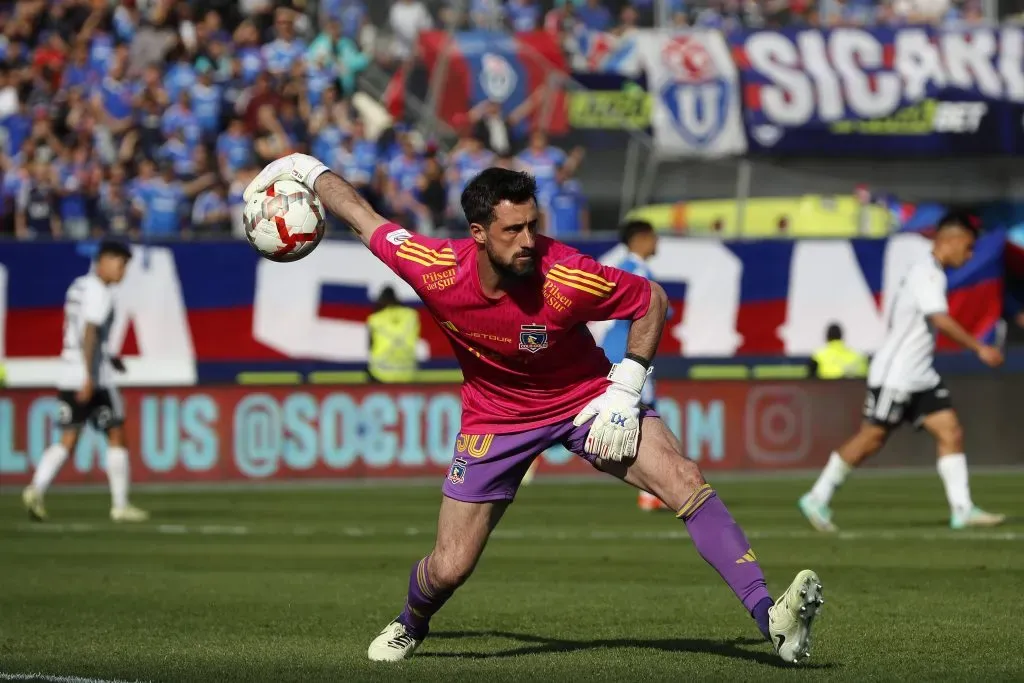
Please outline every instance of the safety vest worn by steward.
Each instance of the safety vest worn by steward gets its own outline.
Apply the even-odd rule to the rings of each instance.
[[[415,378],[417,367],[416,346],[420,333],[419,315],[414,309],[402,306],[390,306],[369,316],[367,322],[371,338],[371,344],[369,362],[369,371],[378,381],[390,383],[412,382]]]
[[[849,348],[840,339],[830,342],[820,349],[813,355],[813,359],[817,364],[817,376],[822,379],[858,378],[867,376],[868,365],[867,359],[861,354]]]

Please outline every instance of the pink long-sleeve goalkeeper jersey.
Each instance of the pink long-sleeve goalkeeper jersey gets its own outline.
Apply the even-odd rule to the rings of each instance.
[[[651,297],[650,283],[643,278],[604,265],[568,246],[544,236],[536,236],[536,270],[495,300],[483,293],[478,272],[476,243],[471,238],[445,239],[416,235],[392,223],[377,227],[369,242],[370,251],[413,287],[449,339],[463,372],[461,433],[472,434],[498,434],[518,432],[553,424],[575,416],[587,403],[607,389],[610,364],[586,327],[586,322],[616,319],[638,319],[647,313]]]

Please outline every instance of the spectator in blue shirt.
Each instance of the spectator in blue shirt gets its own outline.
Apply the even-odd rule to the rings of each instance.
[[[365,186],[356,188],[372,203],[378,200],[377,193],[373,190],[376,179],[375,175],[377,171],[380,159],[377,143],[366,137],[365,126],[362,120],[356,119],[351,123],[352,133],[352,150],[355,166],[362,178],[368,179]]]
[[[95,109],[100,113],[101,120],[114,136],[124,135],[133,125],[133,92],[132,85],[125,78],[125,66],[121,63],[115,62],[110,71],[102,80],[94,96]]]
[[[589,212],[587,200],[578,181],[570,177],[565,163],[556,168],[555,182],[547,187],[546,194],[537,196],[543,212],[544,233],[558,240],[589,234]]]
[[[63,72],[62,87],[66,89],[78,87],[87,92],[100,80],[98,76],[88,63],[88,53],[84,44],[77,44],[71,54],[71,60]]]
[[[171,165],[176,177],[180,179],[190,177],[194,172],[193,159],[193,146],[187,144],[179,130],[173,130],[168,138],[159,148],[157,157],[160,162]]]
[[[230,179],[241,169],[248,165],[251,161],[253,140],[246,132],[244,121],[239,118],[232,118],[227,130],[219,136],[216,145],[218,165],[224,178]],[[320,155],[321,159],[326,158]]]
[[[347,126],[348,121],[343,119],[341,114],[345,111],[339,107],[338,87],[332,85],[324,91],[321,103],[312,109],[308,118],[308,132],[311,137],[311,153],[318,159],[331,159],[334,152],[341,144],[344,136],[343,124]]]
[[[8,116],[0,122],[0,127],[4,128],[7,140],[7,155],[12,156],[21,150],[24,143],[29,137],[32,127],[32,122],[27,104],[24,100],[20,100],[18,109],[15,113]]]
[[[399,214],[407,214],[413,212],[418,206],[415,196],[418,181],[424,170],[424,163],[407,134],[400,139],[401,153],[390,160],[386,167],[385,196],[394,213]]]
[[[183,183],[175,178],[174,169],[170,164],[163,164],[160,176],[138,188],[135,195],[136,208],[141,215],[142,236],[151,238],[176,237],[182,232],[186,199],[212,184],[215,180],[208,175],[187,183]]]
[[[558,166],[568,161],[570,166],[567,170],[572,174],[575,170],[575,161],[562,150],[556,147],[548,145],[547,135],[541,131],[536,131],[531,134],[529,147],[518,155],[518,160],[523,167],[536,178],[539,195],[551,190],[550,186],[555,183],[556,170]]]
[[[331,152],[331,167],[357,189],[362,190],[370,186],[373,179],[373,170],[368,171],[360,162],[355,150],[355,137],[349,133],[339,132],[340,142]]]
[[[454,214],[458,214],[462,192],[471,180],[482,171],[494,164],[495,154],[485,146],[483,140],[475,136],[467,136],[460,141],[459,149],[452,154],[448,164],[448,202]]]
[[[259,42],[259,33],[252,21],[244,21],[236,29],[233,36],[233,41],[236,47],[235,53],[241,64],[241,74],[245,83],[250,86],[264,70],[264,61],[262,47]]]
[[[94,34],[89,46],[89,64],[98,76],[102,78],[105,73],[106,75],[112,66],[114,55],[114,38],[108,33],[100,31]]]
[[[222,183],[218,183],[198,195],[193,206],[191,220],[193,229],[200,235],[220,235],[227,236],[230,232],[230,215],[226,188]]]
[[[91,152],[88,146],[80,144],[72,150],[65,149],[61,160],[56,166],[60,214],[64,234],[73,239],[86,239],[90,233],[89,205],[94,198],[99,179],[99,170],[90,162]]]
[[[305,62],[300,60],[295,62],[293,71],[297,71],[298,83],[305,79],[305,86],[301,94],[306,100],[309,107],[318,107],[322,101],[323,94],[328,87],[332,87],[336,82],[337,73],[333,59],[319,57]]]
[[[180,93],[190,91],[197,81],[195,69],[188,53],[182,49],[178,51],[177,59],[167,70],[163,79],[164,88],[171,102],[178,101]]]
[[[276,37],[274,41],[263,46],[262,51],[262,57],[268,71],[275,75],[287,74],[291,69],[294,62],[301,59],[306,49],[304,42],[296,37],[294,30],[294,11],[284,8],[279,8],[275,13],[274,26]]]
[[[184,141],[190,146],[198,144],[202,138],[202,131],[199,120],[192,108],[191,96],[188,91],[181,91],[178,96],[176,103],[167,109],[162,118],[162,131],[165,136],[170,137],[175,133],[181,133]]]
[[[198,81],[191,89],[192,110],[198,123],[204,141],[211,142],[215,140],[221,125],[221,112],[222,98],[221,87],[214,82],[212,68],[207,68],[200,71]]]

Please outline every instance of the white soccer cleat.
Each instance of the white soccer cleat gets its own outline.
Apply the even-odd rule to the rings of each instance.
[[[422,642],[410,635],[403,624],[395,620],[388,624],[371,643],[367,652],[370,661],[395,662],[409,658]]]
[[[799,508],[805,517],[816,530],[823,532],[833,533],[838,531],[838,528],[832,523],[830,507],[817,501],[808,493],[801,497],[798,502]]]
[[[786,591],[769,610],[769,632],[777,653],[786,662],[795,664],[810,656],[812,623],[823,603],[821,582],[816,573],[810,570],[804,570],[799,573]]]
[[[30,485],[23,490],[22,499],[24,505],[29,515],[31,520],[42,522],[47,520],[47,513],[44,506],[43,497],[34,486]]]
[[[112,508],[110,512],[111,520],[115,522],[131,522],[129,523],[146,522],[149,518],[149,513],[132,505],[128,505],[120,508]]]
[[[967,528],[984,528],[997,526],[1005,522],[1006,518],[1004,514],[989,513],[975,506],[970,511],[965,514],[954,514],[951,518],[950,523],[950,527],[955,530],[961,530]]]

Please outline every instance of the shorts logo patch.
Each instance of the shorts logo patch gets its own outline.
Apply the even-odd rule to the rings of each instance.
[[[103,406],[97,410],[93,418],[96,425],[101,430],[106,429],[111,425],[113,418],[113,414],[110,408]]]
[[[453,460],[448,476],[448,480],[454,485],[459,485],[464,483],[466,474],[467,461],[461,458],[457,458]]]
[[[531,353],[535,353],[548,347],[548,335],[546,325],[521,325],[519,351],[527,351]]]
[[[408,240],[413,236],[406,229],[398,229],[387,233],[385,238],[388,242],[397,246]]]

